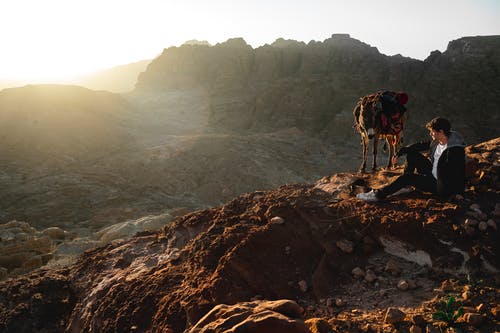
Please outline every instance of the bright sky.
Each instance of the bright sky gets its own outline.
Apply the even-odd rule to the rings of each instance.
[[[0,79],[44,80],[59,79],[155,57],[164,49],[174,45],[179,46],[189,39],[206,40],[212,44],[223,42],[230,38],[242,37],[254,48],[273,42],[279,37],[307,42],[311,40],[322,41],[328,38],[334,33],[348,33],[353,37],[378,48],[380,52],[388,55],[399,54],[423,60],[434,50],[444,51],[449,41],[465,36],[486,35],[500,35],[500,0],[175,0],[0,0]]]

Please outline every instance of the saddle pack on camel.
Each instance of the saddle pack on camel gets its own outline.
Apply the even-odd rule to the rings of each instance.
[[[404,92],[395,92],[385,90],[387,91],[379,91],[362,97],[360,101],[363,108],[372,108],[380,122],[382,132],[386,134],[398,134],[402,131],[404,126],[403,121],[403,116],[406,111],[405,105],[408,100],[408,95]]]

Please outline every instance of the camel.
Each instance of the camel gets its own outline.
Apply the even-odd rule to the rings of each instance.
[[[368,155],[369,141],[373,138],[373,156],[372,169],[374,172],[377,168],[377,163],[378,143],[379,139],[385,139],[384,151],[387,145],[389,149],[389,155],[387,165],[387,170],[396,167],[393,158],[397,153],[398,146],[402,140],[404,124],[406,121],[406,110],[403,105],[407,102],[408,96],[404,93],[383,92],[378,92],[360,98],[353,111],[355,122],[354,126],[361,136],[361,143],[363,147],[363,160],[358,172],[365,173]],[[384,94],[390,93],[392,100],[388,102],[384,102]]]

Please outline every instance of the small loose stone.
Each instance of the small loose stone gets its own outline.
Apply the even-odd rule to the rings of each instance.
[[[352,242],[344,239],[336,242],[337,247],[342,251],[346,253],[352,253],[354,250],[354,246]]]
[[[409,287],[409,285],[407,281],[405,280],[400,280],[397,285],[397,288],[400,290],[404,291],[408,289]]]
[[[392,259],[387,262],[385,267],[385,271],[389,272],[394,276],[396,276],[400,274],[401,270],[400,266],[398,264],[395,260]]]
[[[271,218],[270,222],[276,224],[284,224],[285,222],[285,221],[282,217],[278,216],[274,216],[276,217]]]
[[[299,287],[302,292],[306,292],[308,288],[307,282],[304,280],[302,280],[298,282]]]
[[[352,270],[351,274],[352,273],[355,278],[363,278],[365,275],[365,271],[363,270],[359,267],[356,267]]]
[[[468,218],[464,221],[464,225],[467,226],[476,226],[478,223],[478,221],[474,219],[470,218]]]
[[[475,229],[473,227],[469,226],[465,226],[464,229],[467,234],[471,236],[475,234]]]
[[[483,231],[483,232],[487,230],[488,226],[486,222],[482,221],[479,224],[478,229],[479,227],[479,230]]]
[[[406,315],[404,312],[396,308],[388,308],[383,322],[391,324],[399,323],[403,321]]]
[[[377,278],[376,274],[371,270],[369,268],[366,272],[365,276],[365,280],[368,282],[372,282],[376,280]]]
[[[473,294],[469,291],[465,291],[462,293],[462,297],[464,300],[468,300],[471,299],[472,295]]]
[[[487,223],[487,225],[491,227],[495,230],[497,230],[497,226],[495,221],[493,219],[489,219],[486,223]]]
[[[477,212],[478,211],[480,211],[480,206],[476,203],[472,204],[469,206],[469,210],[470,209]]]

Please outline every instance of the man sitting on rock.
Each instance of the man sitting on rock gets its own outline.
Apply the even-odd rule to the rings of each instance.
[[[406,193],[410,191],[412,186],[419,190],[436,194],[441,198],[445,198],[452,195],[463,193],[465,185],[465,144],[460,134],[451,130],[451,124],[446,118],[436,117],[426,124],[427,129],[429,130],[432,141],[424,142],[420,142],[400,149],[393,163],[396,163],[399,156],[407,154],[407,162],[403,174],[391,183],[381,188],[365,193],[358,194],[357,198],[367,201],[377,201],[385,198],[390,195]],[[419,153],[426,150],[430,152],[430,159]]]

